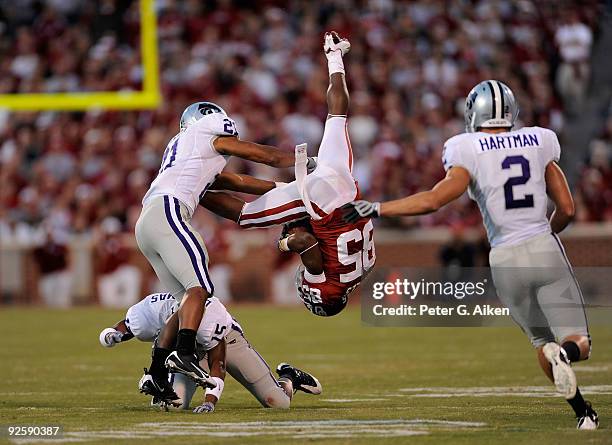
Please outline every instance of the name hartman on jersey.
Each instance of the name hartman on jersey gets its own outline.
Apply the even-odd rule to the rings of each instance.
[[[503,307],[498,307],[487,304],[477,304],[471,307],[465,304],[454,306],[430,305],[426,304],[414,305],[408,305],[404,304],[397,306],[387,307],[380,304],[373,306],[372,311],[375,316],[510,316],[509,308]]]
[[[539,147],[540,143],[537,135],[530,133],[520,133],[522,134],[500,135],[494,135],[480,138],[479,141],[482,152],[493,150],[532,147]]]

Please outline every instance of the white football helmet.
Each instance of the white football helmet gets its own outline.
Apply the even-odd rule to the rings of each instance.
[[[183,112],[181,116],[180,123],[180,129],[183,130],[193,123],[197,121],[206,115],[215,113],[219,113],[223,114],[227,116],[227,114],[223,108],[216,104],[211,102],[197,102],[188,106]]]

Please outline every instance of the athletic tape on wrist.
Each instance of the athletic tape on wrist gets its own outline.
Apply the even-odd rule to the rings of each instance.
[[[280,251],[287,252],[291,251],[290,247],[288,245],[289,239],[293,237],[293,234],[292,234],[288,236],[280,240],[279,239],[278,247]]]
[[[216,383],[216,387],[214,388],[207,388],[205,392],[205,395],[212,395],[216,397],[218,402],[219,401],[224,388],[224,380],[218,377],[211,377]]]

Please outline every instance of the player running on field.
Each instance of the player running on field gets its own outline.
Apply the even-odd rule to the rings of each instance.
[[[307,218],[287,228],[279,244],[281,250],[296,252],[301,255],[303,266],[298,270],[297,283],[298,294],[308,309],[316,315],[329,316],[335,315],[346,306],[350,292],[359,284],[366,273],[373,267],[375,260],[372,222],[366,219],[347,224],[341,218],[340,207],[358,197],[359,191],[352,173],[352,152],[347,131],[347,117],[349,98],[345,80],[343,57],[350,49],[350,44],[335,33],[326,33],[324,47],[328,63],[330,83],[327,93],[328,114],[314,172],[306,176],[304,165],[296,159],[296,181],[276,188],[252,202],[247,203],[223,193],[208,194],[200,204],[226,218],[239,222],[241,228],[260,228]]]
[[[264,407],[279,408],[289,408],[295,390],[317,395],[323,391],[318,380],[309,374],[282,362],[277,368],[278,380],[273,377],[266,362],[245,338],[242,328],[217,298],[211,297],[206,300],[206,310],[197,332],[197,353],[201,366],[209,373],[217,385],[213,388],[206,388],[204,402],[193,410],[197,413],[213,412],[223,392],[226,371],[252,394]],[[148,296],[138,303],[128,309],[124,320],[119,321],[113,328],[106,328],[100,334],[100,341],[103,346],[110,347],[134,338],[147,342],[163,343],[166,339],[157,336],[167,320],[169,324],[177,323],[176,311],[178,304],[170,293],[156,293]],[[173,374],[173,395],[166,398],[164,402],[188,409],[197,387],[193,380],[181,374]],[[139,385],[146,387],[152,384],[151,376],[145,373]]]
[[[203,241],[198,233],[190,226],[190,220],[199,201],[225,166],[231,155],[277,167],[286,167],[294,164],[294,155],[282,152],[274,148],[240,140],[234,122],[219,105],[208,102],[200,102],[191,105],[183,112],[180,122],[180,132],[170,140],[164,153],[159,173],[143,199],[143,208],[135,229],[137,244],[155,271],[164,288],[182,303],[178,311],[179,323],[175,352],[155,348],[149,371],[152,377],[151,389],[161,398],[172,390],[168,386],[166,366],[176,372],[184,373],[204,385],[215,385],[199,364],[195,354],[196,331],[204,312],[206,299],[214,294],[214,289],[208,273],[208,255]]]
[[[569,363],[589,359],[591,343],[581,291],[557,234],[568,225],[574,214],[574,203],[564,175],[557,163],[560,156],[560,146],[555,132],[538,126],[512,130],[519,111],[514,95],[506,85],[496,80],[480,82],[467,96],[465,109],[466,133],[450,138],[444,145],[443,163],[448,175],[431,190],[398,200],[381,203],[358,201],[345,205],[345,219],[351,222],[364,218],[383,216],[405,216],[427,214],[436,210],[461,196],[466,190],[479,206],[491,245],[490,264],[498,296],[537,349],[539,363],[545,373],[571,405],[578,419],[578,429],[597,429],[598,418],[590,403],[585,401],[577,387],[576,377]],[[555,209],[549,221],[546,216],[548,197],[555,203]]]

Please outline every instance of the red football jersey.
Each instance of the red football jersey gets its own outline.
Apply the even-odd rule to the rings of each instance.
[[[375,251],[373,237],[373,225],[371,219],[361,219],[354,223],[346,223],[342,218],[342,212],[339,208],[320,220],[311,220],[313,235],[317,238],[322,255],[326,282],[342,287],[347,288],[359,283],[365,273],[373,267],[375,260]]]
[[[342,218],[341,209],[337,209],[320,220],[310,220],[313,235],[317,238],[322,255],[325,281],[320,283],[308,281],[304,276],[304,270],[300,272],[301,276],[298,285],[299,296],[310,311],[321,316],[329,316],[337,314],[346,306],[349,293],[360,283],[366,273],[373,267],[375,260],[375,250],[373,238],[373,225],[371,219],[362,219],[355,223],[346,223]]]

